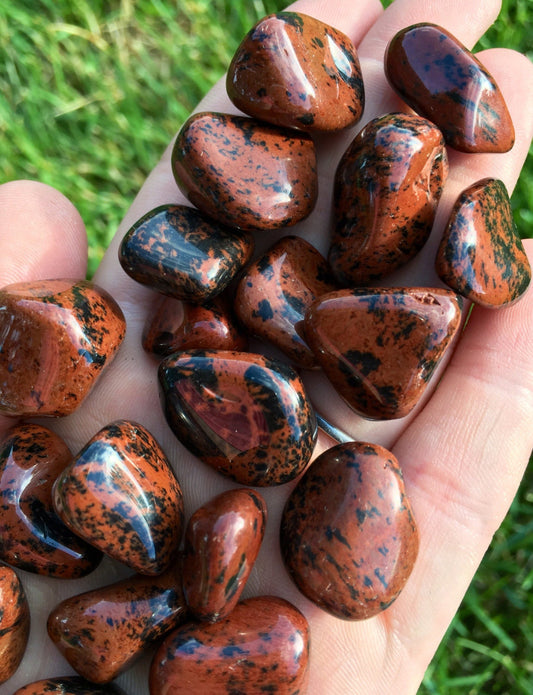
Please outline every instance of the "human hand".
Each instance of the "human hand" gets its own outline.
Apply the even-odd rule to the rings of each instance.
[[[244,595],[275,594],[288,599],[302,610],[311,624],[312,644],[309,694],[414,693],[427,666],[517,488],[533,444],[530,422],[533,415],[533,294],[530,290],[518,304],[496,311],[476,309],[433,397],[402,421],[370,422],[355,416],[320,375],[311,375],[307,383],[314,402],[327,402],[329,419],[357,439],[375,442],[391,448],[400,461],[420,531],[421,547],[414,571],[398,600],[380,616],[358,624],[330,618],[300,595],[282,567],[278,544],[279,517],[291,486],[261,490],[270,511],[266,537]],[[235,486],[190,456],[170,433],[162,416],[157,393],[156,364],[140,347],[143,325],[157,299],[153,292],[133,282],[118,265],[117,248],[127,228],[147,211],[164,202],[186,203],[171,175],[168,149],[134,202],[94,279],[117,299],[127,317],[128,333],[118,356],[79,411],[63,420],[43,423],[60,433],[75,453],[101,426],[121,417],[141,422],[154,434],[173,463],[184,492],[187,516],[218,492]],[[303,0],[292,8],[314,16],[345,31],[358,46],[368,100],[363,122],[401,106],[385,81],[382,69],[383,49],[396,30],[420,20],[439,23],[470,47],[497,16],[498,2],[465,0],[459,11],[451,0],[437,4],[415,0],[398,0],[383,14],[379,2],[373,0],[324,2]],[[0,284],[42,277],[84,277],[86,238],[80,219],[70,204],[58,194],[40,185],[16,182],[1,187]],[[470,183],[490,175],[499,177],[512,190],[526,155],[533,130],[531,95],[532,67],[524,58],[508,50],[490,50],[481,57],[501,87],[515,123],[517,138],[514,148],[505,155],[466,155],[450,151],[450,172],[431,239],[416,259],[386,280],[389,285],[440,285],[433,271],[433,257],[454,198]],[[32,680],[72,672],[45,634],[45,622],[50,609],[65,597],[115,580],[127,573],[113,561],[104,561],[99,570],[79,581],[50,580],[20,572],[30,600],[33,628],[26,656],[16,675],[0,689],[3,695]],[[319,141],[320,198],[312,217],[289,233],[299,233],[325,254],[333,172],[337,161],[351,138],[352,132]],[[146,660],[118,679],[128,694],[146,693]],[[209,94],[198,109],[234,112],[221,83]],[[284,232],[269,235],[264,245],[273,243]],[[332,445],[323,436],[316,451]],[[14,423],[2,418],[3,431]]]

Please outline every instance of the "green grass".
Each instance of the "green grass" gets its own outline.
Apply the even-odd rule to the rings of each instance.
[[[91,245],[89,274],[93,273],[116,228],[143,181],[172,136],[200,98],[223,72],[241,37],[258,17],[283,7],[281,0],[44,0],[19,0],[0,3],[0,143],[1,181],[24,177],[38,179],[58,188],[77,205],[87,225]],[[533,473],[531,465],[509,514],[498,533],[426,675],[420,694],[454,695],[495,693],[531,695],[533,689]],[[480,43],[480,47],[509,46],[533,55],[533,14],[530,0],[504,0],[501,17]],[[533,236],[533,160],[531,154],[512,199],[515,218],[523,236]]]

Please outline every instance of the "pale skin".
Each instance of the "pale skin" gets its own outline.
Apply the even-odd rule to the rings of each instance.
[[[450,359],[437,389],[408,417],[398,422],[369,422],[357,417],[336,395],[323,377],[315,375],[307,381],[312,399],[325,405],[329,419],[356,439],[375,442],[390,448],[400,461],[420,533],[420,552],[412,574],[399,599],[383,614],[363,622],[340,621],[323,612],[300,595],[281,564],[277,535],[281,511],[292,486],[262,490],[270,512],[265,541],[244,595],[275,594],[293,602],[308,618],[312,635],[309,695],[386,694],[409,695],[416,692],[426,669],[519,485],[533,445],[533,293],[531,289],[518,303],[500,310],[475,309],[467,328]],[[120,418],[130,418],[144,424],[160,442],[174,466],[183,489],[187,516],[218,492],[235,486],[192,457],[175,439],[162,417],[157,391],[156,364],[141,348],[141,331],[158,296],[131,280],[118,265],[117,248],[126,230],[144,213],[163,202],[187,203],[172,178],[167,150],[132,204],[94,279],[117,299],[126,315],[128,331],[119,355],[77,413],[63,420],[44,422],[63,436],[74,453],[103,425]],[[384,47],[396,31],[417,21],[437,22],[471,48],[495,19],[501,6],[498,0],[397,0],[385,13],[377,0],[300,0],[292,8],[314,16],[346,32],[358,46],[368,102],[358,129],[371,118],[402,107],[385,82],[382,66]],[[60,193],[39,183],[19,181],[0,185],[0,284],[51,277],[85,277],[88,245],[84,226],[74,206]],[[444,223],[458,194],[470,183],[488,176],[501,178],[511,192],[521,171],[533,133],[533,67],[525,57],[509,49],[492,49],[479,55],[502,89],[514,121],[517,136],[514,148],[507,154],[467,155],[450,151],[450,172],[431,239],[416,259],[387,281],[388,285],[441,286],[433,271],[433,261]],[[129,571],[111,561],[81,581],[46,580],[20,571],[32,610],[32,631],[26,656],[14,677],[0,688],[0,695],[7,695],[26,683],[45,677],[72,674],[72,670],[45,635],[45,622],[50,609],[65,597],[117,580]],[[291,230],[327,252],[332,177],[336,162],[356,132],[320,139],[319,150],[321,196],[315,211],[307,221]],[[147,694],[147,658],[118,680],[129,695]],[[205,99],[198,109],[234,112],[220,82]],[[317,453],[332,445],[331,439],[320,437]],[[12,419],[0,418],[2,432],[14,424]],[[260,249],[274,242],[276,234],[257,243]],[[533,260],[533,240],[525,241],[526,249]]]

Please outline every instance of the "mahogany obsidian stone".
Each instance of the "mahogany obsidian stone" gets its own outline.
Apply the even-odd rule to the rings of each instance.
[[[438,204],[448,172],[448,163],[444,141],[441,133],[432,123],[416,115],[393,113],[370,121],[355,138],[342,156],[336,171],[334,183],[334,211],[333,230],[328,259],[335,277],[342,286],[360,286],[370,281],[387,275],[407,262],[422,248],[430,234]]]
[[[303,338],[303,321],[306,310],[316,298],[336,288],[329,266],[320,253],[305,240],[295,236],[288,236],[281,239],[256,261],[247,267],[238,284],[234,304],[237,316],[250,333],[274,344],[298,366],[310,368],[316,367],[316,359]]]
[[[385,71],[390,84],[410,107],[436,124],[443,133],[447,144],[462,152],[505,152],[511,149],[514,143],[515,135],[513,124],[501,91],[488,71],[470,51],[446,30],[434,24],[420,23],[406,28],[397,33],[389,43],[385,56]]]
[[[421,398],[435,370],[460,327],[462,302],[460,297],[448,290],[429,288],[359,288],[352,290],[342,290],[325,295],[310,306],[305,321],[305,332],[307,340],[327,376],[337,391],[353,409],[365,417],[376,419],[391,419],[406,416]]]
[[[102,557],[101,553],[70,531],[61,520],[54,509],[52,498],[52,487],[57,477],[72,460],[71,452],[61,438],[50,430],[40,425],[27,423],[11,428],[0,443],[0,559],[11,565],[27,571],[58,578],[74,579],[86,575],[96,568]]]
[[[162,406],[168,423],[179,440],[194,454],[221,473],[244,485],[255,486],[274,486],[293,480],[305,467],[313,451],[317,433],[316,418],[301,380],[294,370],[280,362],[256,354],[225,351],[192,350],[176,353],[168,357],[160,364],[159,377]]]
[[[24,654],[28,641],[30,625],[30,616],[29,607],[24,589],[16,573],[12,568],[0,565],[0,685],[11,678],[19,666]]]
[[[124,691],[115,684],[99,685],[90,682],[85,679],[78,676],[64,676],[66,677],[49,678],[40,680],[26,685],[18,689],[13,695],[125,695]]]
[[[525,291],[531,282],[531,268],[515,224],[508,194],[504,183],[500,180],[487,178],[477,182],[463,191],[454,205],[437,254],[436,269],[439,276],[452,289],[472,301],[485,307],[496,307],[515,302]]]
[[[66,416],[77,408],[93,386],[105,366],[111,362],[123,339],[125,332],[125,321],[120,307],[106,291],[91,282],[60,279],[12,284],[0,290],[0,414],[25,417],[34,416]]]
[[[190,117],[179,132],[172,153],[172,170],[179,187],[194,206],[223,224],[245,230],[269,230],[292,225],[308,216],[315,205],[318,189],[315,146],[311,137],[305,133],[264,123],[250,118],[210,112],[201,112]]]
[[[203,302],[221,293],[248,261],[253,253],[254,243],[252,236],[243,232],[228,229],[206,218],[194,208],[178,205],[162,205],[149,212],[136,222],[123,238],[119,252],[119,260],[125,272],[138,282],[166,295],[193,302]]]
[[[150,695],[156,695],[214,693],[221,695],[275,693],[279,695],[294,695],[306,692],[308,680],[309,646],[309,626],[303,614],[284,599],[271,596],[259,596],[240,602],[226,618],[215,623],[190,622],[183,625],[168,636],[154,656],[150,673]]]
[[[211,622],[224,618],[233,610],[241,595],[255,562],[264,536],[267,514],[266,503],[257,491],[246,489],[236,489],[224,492],[207,502],[190,517],[185,534],[185,551],[183,569],[183,584],[186,600],[194,618]]]
[[[103,427],[74,458],[72,462],[57,479],[53,491],[54,505],[60,517],[69,528],[98,549],[141,574],[158,575],[166,569],[179,545],[183,529],[183,501],[180,485],[166,456],[153,436],[142,425],[126,420],[120,420]]]
[[[334,131],[354,125],[361,117],[364,106],[364,86],[356,48],[345,34],[322,22],[305,14],[293,12],[282,12],[262,18],[250,31],[237,50],[229,67],[226,84],[229,97],[240,110],[255,118],[283,126],[294,127],[309,131],[316,130]]]
[[[135,663],[147,649],[184,621],[188,614],[181,585],[181,558],[177,559],[164,573],[157,577],[135,575],[110,585],[68,598],[60,603],[50,614],[47,623],[48,635],[73,668],[83,677],[95,683],[108,683]]]
[[[219,295],[213,299],[197,305],[166,297],[158,304],[153,313],[149,315],[143,331],[142,342],[144,350],[156,356],[163,357],[180,350],[199,349],[220,349],[242,351],[248,349],[248,338],[237,322],[227,298]]]
[[[411,573],[418,551],[418,533],[397,460],[390,452],[380,446],[362,442],[351,442],[338,445],[322,453],[308,468],[289,497],[283,512],[280,534],[281,548],[284,561],[293,579],[304,595],[320,607],[338,618],[357,620],[369,618],[384,610],[396,599]]]

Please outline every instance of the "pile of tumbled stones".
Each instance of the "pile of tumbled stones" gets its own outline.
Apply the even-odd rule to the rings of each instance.
[[[254,259],[254,233],[265,235],[303,221],[314,209],[318,192],[317,159],[313,134],[352,128],[363,116],[364,87],[356,50],[346,35],[306,15],[288,12],[265,17],[246,36],[232,60],[227,77],[227,94],[244,115],[198,112],[183,125],[173,148],[172,167],[176,182],[193,206],[166,204],[147,213],[125,234],[118,257],[128,275],[160,293],[162,299],[146,325],[142,347],[158,358],[161,401],[166,420],[180,442],[200,460],[240,485],[205,503],[185,524],[181,486],[162,447],[141,424],[123,419],[104,426],[75,457],[54,431],[23,419],[72,414],[117,352],[125,333],[124,314],[111,296],[91,281],[54,280],[11,285],[0,291],[0,412],[23,420],[3,438],[0,458],[0,683],[10,679],[23,657],[29,630],[29,608],[16,569],[58,578],[78,578],[93,572],[105,554],[136,573],[116,583],[68,598],[50,611],[47,633],[80,677],[50,678],[19,689],[17,695],[119,692],[111,682],[156,643],[148,685],[151,693],[304,693],[308,682],[309,627],[302,613],[281,597],[240,598],[261,545],[268,513],[258,488],[298,480],[281,516],[280,541],[284,564],[301,592],[322,609],[341,619],[364,620],[387,608],[401,592],[417,558],[418,532],[395,456],[368,441],[338,443],[309,464],[317,437],[317,418],[299,372],[320,368],[343,399],[360,415],[374,419],[401,418],[413,409],[460,328],[463,299],[495,308],[519,299],[532,276],[513,220],[505,185],[487,178],[463,190],[452,211],[436,257],[436,270],[446,287],[375,287],[377,282],[413,259],[428,239],[448,173],[447,146],[463,152],[505,152],[514,145],[514,129],[498,86],[477,59],[442,27],[420,23],[397,33],[387,48],[384,67],[390,84],[409,108],[372,119],[355,137],[340,160],[334,178],[332,231],[327,261],[304,237],[275,235],[276,242]],[[282,357],[278,359],[248,352],[248,335],[272,344]]]

